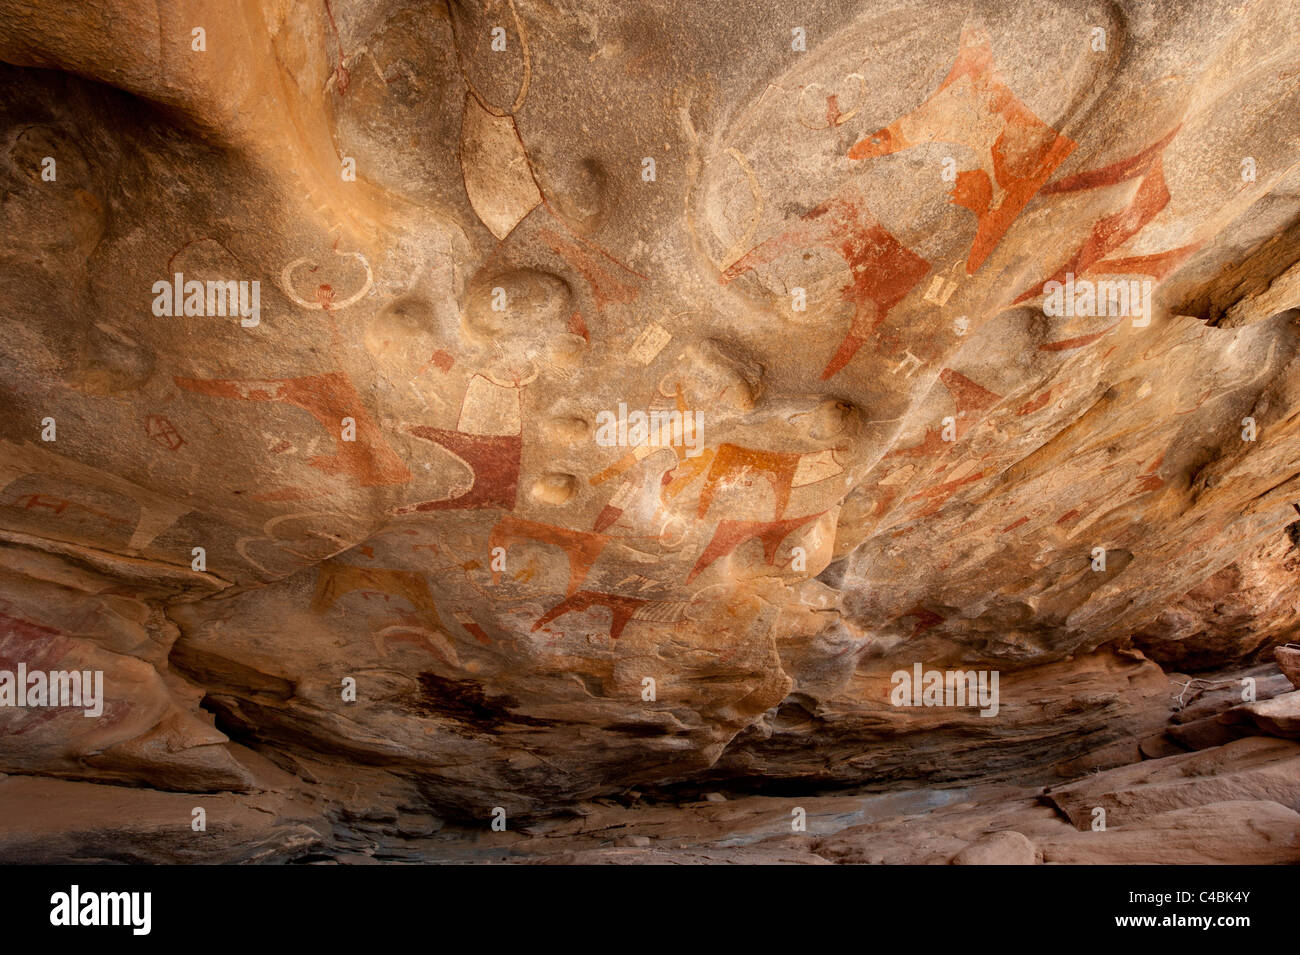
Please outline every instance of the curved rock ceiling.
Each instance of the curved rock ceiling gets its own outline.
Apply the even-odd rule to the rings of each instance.
[[[252,861],[482,858],[485,832],[502,857],[565,861],[1300,862],[1300,699],[1272,654],[1300,630],[1300,10],[1294,2],[737,3],[359,0],[45,4],[0,0],[0,315],[0,671],[103,673],[102,713],[52,705],[0,706],[0,806],[18,826],[0,832],[3,859]],[[967,706],[925,688],[958,670],[974,680]],[[192,842],[191,808],[204,807],[210,839]],[[1111,809],[1105,842],[1090,838],[1098,806]]]

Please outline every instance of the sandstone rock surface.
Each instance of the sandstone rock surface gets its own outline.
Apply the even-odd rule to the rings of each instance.
[[[1300,9],[1294,0],[1082,4],[736,0],[732,5],[566,0],[380,0],[0,3],[0,668],[102,672],[103,712],[0,706],[0,855],[9,861],[1090,862],[1300,862],[1300,716],[1272,655],[1300,632],[1300,122]],[[995,701],[898,705],[899,672],[997,675]],[[637,415],[669,425],[664,442],[636,432]],[[1086,830],[1098,806],[1112,817],[1108,831]],[[198,805],[209,819],[206,842],[190,826]]]

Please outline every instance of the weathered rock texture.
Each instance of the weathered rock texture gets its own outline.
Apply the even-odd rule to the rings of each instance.
[[[1300,6],[1293,2],[948,3],[589,3],[572,0],[92,0],[74,5],[0,0],[0,389],[0,668],[103,670],[107,700],[98,719],[71,708],[0,709],[0,858],[53,859],[1050,862],[1300,861],[1300,713],[1271,653],[1300,631]],[[999,673],[998,709],[893,706],[893,673],[914,666]],[[260,284],[255,314],[158,314],[158,295],[175,277]],[[693,420],[672,447],[609,446],[601,417],[623,407]],[[1093,300],[1057,309],[1053,287],[1123,282]],[[1112,808],[1107,831],[1089,831],[1094,807]],[[511,820],[505,834],[487,829],[496,806]]]

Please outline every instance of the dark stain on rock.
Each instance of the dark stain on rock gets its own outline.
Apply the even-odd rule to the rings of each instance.
[[[622,733],[637,738],[645,738],[660,737],[666,735],[665,727],[657,724],[630,722],[610,724],[607,728],[612,732]]]
[[[1291,550],[1300,551],[1300,519],[1286,526],[1285,530],[1291,543]],[[1300,504],[1292,503],[1293,508],[1300,514]]]
[[[405,701],[411,708],[424,715],[450,717],[482,730],[494,729],[505,723],[530,726],[550,726],[555,721],[520,715],[510,711],[519,703],[510,696],[488,696],[481,683],[448,679],[426,671],[419,674],[420,691]]]

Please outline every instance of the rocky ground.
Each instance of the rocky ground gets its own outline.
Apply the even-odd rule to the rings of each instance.
[[[240,758],[261,772],[258,787],[245,793],[181,794],[14,775],[0,780],[0,808],[8,821],[0,840],[0,858],[6,861],[123,862],[203,861],[368,864],[392,862],[587,864],[1069,864],[1286,864],[1300,860],[1300,694],[1272,665],[1199,677],[1171,676],[1167,724],[1160,730],[1055,767],[1032,784],[973,780],[970,784],[778,795],[739,790],[628,791],[567,806],[553,814],[506,820],[504,831],[492,831],[490,815],[476,824],[432,816],[392,778],[379,783],[378,773],[316,775],[313,767],[295,762],[282,771],[247,751]],[[205,833],[185,830],[195,805],[208,813]],[[1245,676],[1255,680],[1256,702],[1239,702]],[[390,798],[382,807],[372,800],[376,787]]]

